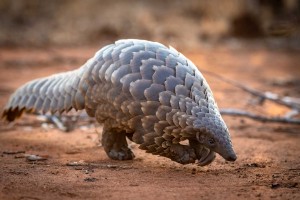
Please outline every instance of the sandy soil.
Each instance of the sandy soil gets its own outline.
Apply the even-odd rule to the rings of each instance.
[[[273,124],[265,124],[246,119],[235,118],[226,116],[224,118],[231,132],[233,144],[239,159],[233,163],[226,162],[219,156],[211,165],[204,167],[193,165],[181,165],[164,158],[147,154],[137,148],[135,144],[131,145],[137,157],[132,161],[119,162],[110,160],[105,154],[103,149],[99,144],[98,133],[101,133],[101,126],[80,126],[73,131],[66,133],[47,125],[43,125],[33,116],[25,116],[13,124],[0,122],[0,199],[146,199],[300,199],[300,126]],[[272,50],[255,45],[245,47],[235,44],[215,47],[207,47],[194,52],[187,52],[183,53],[202,69],[209,70],[262,90],[270,90],[281,94],[299,96],[300,92],[299,85],[291,85],[283,87],[271,85],[273,81],[292,80],[300,77],[299,62],[299,52]],[[26,49],[0,49],[0,107],[2,108],[12,92],[19,86],[29,80],[54,73],[77,68],[99,48],[93,47],[69,48]],[[261,106],[255,106],[249,102],[253,97],[231,86],[206,75],[220,108],[232,107],[245,109],[263,114],[276,115],[283,114],[288,110],[268,102]],[[48,159],[44,161],[28,161],[24,158],[24,154],[31,154],[44,156]],[[67,166],[75,162],[79,162],[82,166]]]

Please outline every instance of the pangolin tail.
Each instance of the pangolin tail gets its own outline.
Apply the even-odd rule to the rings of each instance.
[[[2,113],[2,117],[8,121],[13,121],[17,118],[21,116],[23,112],[27,112],[32,113],[38,112],[45,113],[50,111],[53,115],[56,112],[62,113],[62,112],[71,110],[73,108],[77,110],[84,109],[85,103],[85,99],[84,99],[86,90],[82,78],[83,73],[84,75],[85,67],[72,71],[58,74],[51,76],[39,79],[34,80],[27,83],[18,89],[16,91],[10,98],[7,104]]]

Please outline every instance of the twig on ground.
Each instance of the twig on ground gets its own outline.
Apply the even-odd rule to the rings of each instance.
[[[245,91],[261,98],[261,102],[262,102],[266,99],[267,99],[276,103],[279,104],[286,106],[294,110],[296,110],[300,111],[300,98],[289,97],[287,96],[281,97],[277,94],[270,92],[262,92],[246,86],[238,82],[224,77],[213,72],[201,69],[202,72],[223,81],[224,82],[228,83]]]
[[[220,109],[220,113],[223,115],[227,115],[244,117],[251,118],[251,119],[263,122],[283,123],[294,124],[300,124],[300,120],[288,118],[282,117],[268,117],[260,115],[259,115],[242,110],[236,109]]]
[[[284,116],[286,117],[271,117],[255,114],[247,111],[236,109],[230,109],[232,108],[224,109],[220,109],[220,113],[224,115],[238,116],[243,117],[251,118],[251,119],[263,122],[283,123],[294,124],[300,124],[300,120],[298,119],[293,119],[293,116],[294,117],[300,113],[300,98],[289,97],[287,96],[281,97],[277,94],[270,92],[262,92],[252,88],[246,86],[236,81],[232,80],[229,79],[210,71],[204,70],[202,69],[201,71],[208,75],[209,75],[220,80],[243,90],[244,91],[249,93],[260,98],[259,102],[262,104],[266,99],[274,102],[278,104],[283,105],[290,108],[291,110]]]
[[[25,153],[25,151],[24,150],[14,151],[10,151],[9,150],[1,152],[4,154],[10,154],[8,155],[17,154]]]
[[[56,125],[59,129],[65,132],[68,132],[69,130],[69,128],[65,125],[61,119],[61,117],[58,117],[54,115],[49,115],[51,116],[47,116],[49,121],[50,121]]]
[[[286,113],[285,118],[292,118],[299,114],[300,114],[300,110],[296,110],[294,109]]]

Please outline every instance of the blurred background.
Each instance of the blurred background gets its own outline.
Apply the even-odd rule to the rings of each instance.
[[[0,46],[33,46],[56,45],[87,45],[113,41],[122,38],[139,38],[158,41],[169,44],[186,48],[196,48],[203,43],[212,44],[233,38],[248,39],[260,39],[272,43],[276,40],[278,44],[287,45],[293,48],[299,48],[300,24],[300,0],[247,0],[243,1],[237,0],[229,0],[225,1],[213,0],[208,1],[190,0],[183,1],[179,0],[155,0],[149,1],[143,0],[139,1],[133,0],[89,0],[85,1],[77,0],[53,0],[49,1],[33,0],[0,0]]]

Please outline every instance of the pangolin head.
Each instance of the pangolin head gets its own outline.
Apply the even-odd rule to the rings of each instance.
[[[235,161],[237,158],[236,153],[234,152],[228,129],[225,123],[221,117],[222,116],[218,115],[212,118],[206,118],[205,123],[203,123],[203,120],[195,120],[194,123],[194,127],[197,131],[196,132],[196,139],[199,144],[202,145],[211,151],[215,152],[222,156],[225,160],[230,161]]]

